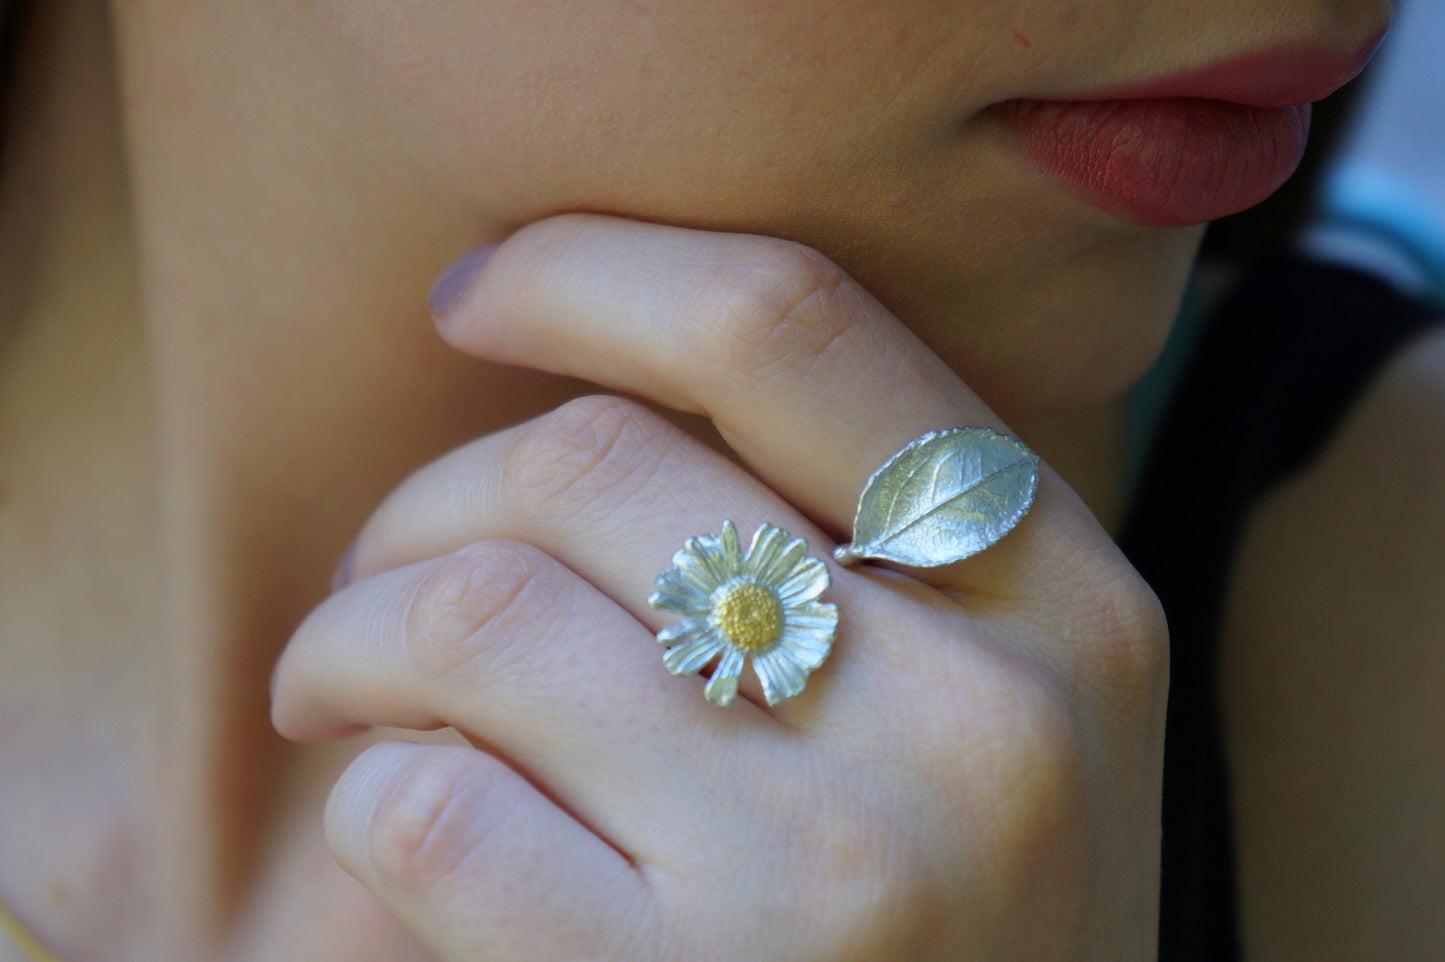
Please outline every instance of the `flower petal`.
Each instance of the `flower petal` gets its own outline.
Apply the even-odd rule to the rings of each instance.
[[[724,521],[718,539],[718,543],[721,566],[725,573],[725,580],[730,580],[738,575],[742,570],[743,555],[739,536],[735,525],[730,521]]]
[[[670,568],[657,577],[656,581],[657,589],[649,598],[649,605],[655,609],[671,611],[697,616],[705,616],[710,607],[709,602],[710,592],[697,584],[694,578],[677,568]]]
[[[785,606],[812,601],[821,595],[830,586],[830,577],[827,567],[822,561],[810,557],[798,564],[776,588]]]
[[[806,683],[807,674],[789,655],[785,648],[779,646],[763,655],[754,658],[753,665],[763,687],[765,697],[769,705],[773,705],[802,691]]]
[[[784,630],[778,644],[778,649],[786,649],[790,657],[799,664],[811,670],[820,666],[827,658],[831,650],[834,632],[810,628],[801,628],[794,626],[787,626]]]
[[[787,607],[784,611],[784,626],[814,629],[831,633],[835,631],[838,621],[838,610],[832,603],[807,602]]]
[[[744,664],[744,657],[741,652],[729,647],[724,650],[723,656],[706,687],[705,694],[708,700],[715,705],[726,706],[734,700],[738,689],[738,680]]]
[[[754,546],[749,552],[748,565],[759,582],[776,588],[790,577],[797,565],[807,558],[807,543],[801,539],[791,539],[787,532],[769,526],[771,533],[777,535],[759,544],[756,538]]]
[[[698,634],[707,629],[706,619],[693,617],[684,619],[666,627],[656,634],[659,643],[669,646],[674,646],[690,640]]]
[[[719,563],[718,539],[709,535],[705,535],[689,539],[673,558],[674,565],[684,576],[693,581],[709,594],[714,591],[729,578],[724,565]]]
[[[772,567],[790,544],[789,533],[768,524],[758,526],[744,560],[745,570],[761,582],[770,584],[776,581],[776,577],[769,577]]]
[[[664,663],[668,670],[675,675],[688,675],[696,672],[726,647],[715,631],[705,630],[685,643],[669,649],[664,655]]]

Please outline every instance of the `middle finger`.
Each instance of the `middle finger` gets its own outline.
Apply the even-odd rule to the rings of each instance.
[[[707,415],[757,476],[833,535],[847,533],[867,477],[893,454],[926,431],[973,426],[1005,431],[1006,427],[973,391],[888,310],[819,253],[777,238],[715,233],[572,213],[528,224],[502,244],[461,299],[445,307],[437,322],[448,342],[482,357],[571,375],[652,399],[676,410]],[[984,594],[1050,597],[1084,563],[1118,552],[1075,494],[1044,465],[1034,509],[1003,544],[964,565],[915,571],[914,578],[941,586],[978,589]]]

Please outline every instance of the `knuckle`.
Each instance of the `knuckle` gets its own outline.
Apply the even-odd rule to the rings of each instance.
[[[480,542],[439,560],[424,577],[410,598],[405,635],[408,661],[425,678],[445,678],[457,674],[480,656],[498,647],[494,639],[506,636],[510,625],[535,625],[546,608],[545,600],[554,568],[547,555],[528,545],[502,541]]]
[[[384,885],[426,891],[454,874],[487,838],[488,822],[496,822],[497,807],[489,802],[497,782],[485,776],[485,766],[461,757],[460,749],[419,753],[395,776],[374,809],[368,833],[369,860],[373,871]]]
[[[1022,823],[1021,834],[1048,813],[1066,810],[1077,801],[1082,790],[1083,728],[1069,697],[1049,669],[1013,652],[979,650],[937,673],[945,680],[934,697],[916,699],[914,704],[900,707],[910,731],[917,734],[915,767],[926,774],[927,794],[945,805],[964,800],[995,828]],[[966,700],[952,696],[960,685],[971,692]]]
[[[669,436],[665,421],[635,402],[610,396],[589,396],[574,400],[526,425],[504,461],[501,477],[508,490],[531,508],[554,516],[584,506],[603,492],[640,486],[663,459]]]
[[[933,813],[954,813],[957,829],[952,852],[968,852],[968,876],[996,881],[1002,891],[1068,890],[1086,866],[1087,854],[1080,840],[1089,837],[1084,821],[1090,813],[1090,751],[1086,721],[1052,669],[1015,650],[979,648],[936,672],[944,682],[933,697],[919,697],[899,711],[916,740],[907,759],[911,796]],[[932,878],[937,850],[916,852],[914,865],[902,881]],[[930,918],[943,908],[926,900],[938,887],[913,882],[917,910]],[[956,697],[960,686],[970,692],[967,698]]]
[[[1000,729],[997,745],[1001,753],[995,757],[1000,782],[1005,785],[1004,796],[1033,799],[1048,808],[1067,805],[1077,787],[1073,780],[1079,773],[1083,742],[1079,722],[1066,696],[1043,667],[1014,669],[997,716]]]
[[[989,829],[982,833],[988,863],[997,868],[1039,865],[1042,859],[1062,878],[1078,865],[1079,853],[1071,849],[1087,807],[1086,748],[1082,724],[1065,695],[1040,670],[1020,672],[1011,680],[1008,709],[988,760],[994,777],[989,797],[979,810]]]
[[[599,939],[595,933],[589,932],[584,945],[567,958],[594,958],[602,962],[638,962],[685,957],[665,946],[670,934],[660,922],[654,903],[638,899],[612,918],[611,934]]]
[[[846,808],[817,812],[801,823],[797,869],[802,877],[811,880],[812,902],[805,911],[819,922],[817,932],[834,936],[832,943],[824,939],[815,944],[818,959],[910,957],[897,954],[899,933],[916,931],[931,899],[930,870],[918,846],[906,838],[895,813],[856,804]]]
[[[1073,627],[1079,634],[1079,657],[1099,691],[1122,720],[1138,723],[1157,715],[1168,677],[1169,650],[1167,621],[1161,603],[1145,580],[1122,559],[1104,561],[1082,569]]]
[[[719,358],[727,372],[755,379],[778,370],[806,372],[820,357],[830,352],[852,329],[855,313],[846,302],[857,293],[855,283],[837,266],[813,249],[793,242],[772,239],[751,246],[716,266],[703,277],[685,314],[693,329],[708,341],[708,355]]]

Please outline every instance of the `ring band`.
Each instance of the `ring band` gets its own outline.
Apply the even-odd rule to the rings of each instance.
[[[685,617],[658,633],[657,640],[668,648],[663,662],[674,675],[690,675],[719,658],[704,694],[713,705],[725,706],[734,701],[745,662],[750,657],[769,706],[803,691],[808,675],[826,660],[836,633],[838,618],[837,606],[817,600],[831,584],[827,565],[808,554],[807,543],[770,524],[761,524],[744,552],[734,523],[724,520],[720,534],[691,537],[673,557],[673,566],[660,574],[648,603],[655,609],[674,612]]]

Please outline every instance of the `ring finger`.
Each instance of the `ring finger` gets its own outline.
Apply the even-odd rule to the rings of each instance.
[[[363,725],[427,730],[449,725],[506,762],[571,809],[583,822],[627,852],[651,858],[663,843],[689,832],[689,812],[704,797],[714,809],[738,803],[741,792],[718,785],[720,753],[748,751],[762,764],[788,747],[760,710],[747,703],[721,713],[704,704],[700,691],[667,675],[646,630],[618,606],[565,567],[532,546],[506,541],[484,541],[437,559],[385,572],[330,597],[297,629],[278,666],[272,718],[279,732],[298,741],[347,735]]]
[[[733,520],[745,536],[764,521],[806,541],[813,556],[826,558],[832,543],[788,505],[735,465],[638,404],[618,398],[589,396],[529,423],[469,444],[413,474],[386,499],[365,525],[353,550],[352,578],[450,552],[472,541],[501,537],[534,544],[571,568],[655,632],[671,619],[652,610],[647,603],[657,574],[690,536],[719,532],[723,520]],[[845,644],[828,666],[828,694],[810,691],[810,712],[823,711],[834,694],[852,704],[882,681],[864,654]],[[841,602],[847,611],[843,633],[862,628],[870,621],[854,618],[859,607],[883,619],[898,618],[898,601],[862,575],[831,569],[838,584],[825,601]],[[741,691],[756,702],[764,695],[750,673],[744,674]],[[788,688],[770,673],[768,658],[753,660],[777,693]],[[796,716],[796,704],[786,701],[778,710]],[[877,597],[864,604],[851,604],[861,594]]]

